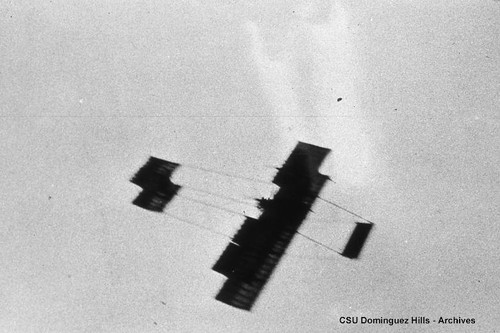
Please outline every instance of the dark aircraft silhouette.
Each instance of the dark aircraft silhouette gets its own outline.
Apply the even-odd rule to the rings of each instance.
[[[215,271],[228,277],[215,298],[219,301],[240,309],[250,311],[307,215],[329,177],[319,173],[319,167],[331,150],[306,143],[299,142],[274,178],[273,183],[279,186],[278,192],[271,198],[257,198],[257,206],[262,212],[258,219],[247,217],[240,228],[212,268]],[[146,163],[134,176],[130,181],[144,189],[132,203],[150,211],[161,212],[182,187],[171,182],[171,176],[179,164],[159,159],[151,156]],[[341,255],[351,259],[357,259],[374,224],[354,213],[332,202],[321,199],[369,223],[356,222],[356,226]],[[213,171],[225,175],[229,174]],[[198,168],[205,171],[211,170]],[[313,241],[318,242],[306,236]]]

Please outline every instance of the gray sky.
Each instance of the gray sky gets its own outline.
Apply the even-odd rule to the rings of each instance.
[[[0,283],[0,332],[374,332],[399,331],[401,327],[382,325],[339,325],[339,316],[398,317],[420,316],[476,318],[476,325],[432,325],[408,327],[423,332],[493,332],[500,325],[499,207],[499,155],[500,4],[495,1],[337,1],[213,2],[183,1],[54,1],[46,2],[20,1],[0,4],[0,168],[1,258]],[[243,221],[243,217],[188,201],[190,197],[256,217],[251,197],[272,194],[273,167],[281,164],[299,140],[333,149],[321,171],[334,179],[321,196],[347,207],[377,223],[359,261],[350,261],[297,236],[251,313],[242,311],[213,300],[224,279],[210,269],[229,239],[213,232],[231,235]],[[164,214],[151,213],[130,204],[140,190],[128,181],[150,155],[178,162],[269,181],[269,185],[224,177],[181,166],[173,178],[185,188]],[[300,231],[341,250],[356,220],[320,201]],[[230,196],[249,204],[240,204],[191,191],[187,186]],[[206,227],[209,231],[179,221],[172,216]]]

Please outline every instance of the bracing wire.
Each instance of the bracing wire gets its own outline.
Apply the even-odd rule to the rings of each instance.
[[[192,169],[196,169],[201,170],[207,172],[218,174],[224,176],[241,179],[245,180],[264,184],[269,185],[269,182],[267,181],[262,180],[249,177],[241,176],[214,170],[197,166],[186,164],[182,164],[182,166],[187,167]]]
[[[232,237],[228,235],[210,228],[196,223],[194,223],[186,219],[182,218],[179,217],[170,213],[165,212],[164,214],[170,217],[179,221],[190,225],[215,234],[229,238],[231,238]]]
[[[336,253],[339,253],[340,255],[340,252],[312,238],[301,233],[302,232],[297,231],[296,233],[311,241],[316,244],[325,248]]]
[[[319,199],[323,200],[323,201],[332,205],[340,209],[345,211],[346,212],[363,220],[369,223],[374,224],[374,223],[359,215],[335,203],[318,196]]]
[[[179,194],[177,195],[186,199],[206,206],[225,211],[231,214],[242,215],[242,213],[238,212],[228,209],[215,205],[199,200]],[[333,252],[340,254],[340,252],[332,248],[327,245],[320,242],[298,231],[296,233],[300,235],[306,239],[316,244]],[[230,236],[214,231],[206,227],[203,227],[199,225],[169,214],[168,215],[179,220],[204,229],[230,238]],[[356,214],[351,212],[344,208],[333,203],[327,201],[321,198],[323,200],[360,218],[371,223],[373,223]]]
[[[205,226],[200,225],[174,215],[169,213],[164,213],[171,217],[180,221],[202,229],[231,239],[231,236],[214,230]],[[306,239],[316,244],[333,252],[340,254],[340,252],[302,233],[298,231],[296,233],[300,235]],[[188,200],[209,206],[214,208],[223,210],[232,214],[236,214],[241,215],[240,213],[207,203],[202,201],[184,196],[181,196]]]
[[[307,221],[310,221],[308,222],[314,225],[327,224],[327,225],[332,223],[332,221],[331,219],[317,218],[313,217]],[[340,221],[342,222],[337,221],[334,223],[339,224],[352,224],[351,222],[345,221]]]
[[[209,191],[199,189],[189,186],[183,185],[182,187],[193,191],[207,194],[211,195],[224,199],[240,204],[247,205],[251,204],[250,203],[250,201],[255,201],[253,200],[249,200],[245,201],[236,199],[217,193]]]
[[[209,232],[226,238],[231,239],[231,236],[213,229],[193,222],[170,213],[165,212],[164,214],[172,218],[195,227]],[[340,252],[314,239],[298,231],[296,233],[308,240],[330,251],[334,252],[338,254],[342,254]]]
[[[204,201],[192,198],[181,194],[177,194],[178,196],[193,202],[217,209],[230,213],[230,214],[243,215],[242,212],[239,212],[225,208],[212,204],[208,203]]]
[[[210,228],[196,223],[194,223],[186,219],[182,218],[179,217],[170,213],[164,213],[164,214],[172,218],[195,227],[209,232],[213,234],[216,234],[230,239],[232,237],[226,234]],[[314,239],[298,231],[296,233],[300,235],[310,241],[333,252],[340,254],[340,252]]]

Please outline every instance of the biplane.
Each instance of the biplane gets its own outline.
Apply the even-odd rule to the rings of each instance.
[[[273,197],[257,199],[257,206],[262,212],[258,218],[247,217],[212,268],[216,272],[224,275],[227,279],[215,298],[219,301],[239,309],[250,311],[256,300],[265,286],[312,207],[329,177],[320,173],[319,169],[323,161],[329,153],[329,149],[305,143],[299,142],[278,172],[272,182],[280,188]],[[171,182],[170,177],[179,164],[159,159],[152,156],[130,181],[144,189],[132,203],[138,206],[151,211],[161,212],[177,193],[181,187]],[[356,222],[356,226],[341,255],[351,259],[357,259],[374,223],[367,223]],[[362,217],[333,203],[332,204],[362,219]]]

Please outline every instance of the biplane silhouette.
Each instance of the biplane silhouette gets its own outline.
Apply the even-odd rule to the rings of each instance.
[[[307,216],[325,184],[331,178],[320,173],[319,168],[331,150],[299,141],[272,181],[280,188],[273,197],[256,199],[262,214],[256,219],[246,216],[243,224],[233,237],[212,268],[216,272],[224,275],[227,279],[215,297],[218,301],[249,312]],[[150,211],[161,212],[177,193],[181,186],[172,183],[170,177],[179,164],[151,157],[130,181],[144,189],[132,203]],[[350,259],[358,259],[374,223],[357,223],[341,255]],[[335,204],[339,208],[345,209]],[[360,216],[349,211],[356,216]]]

